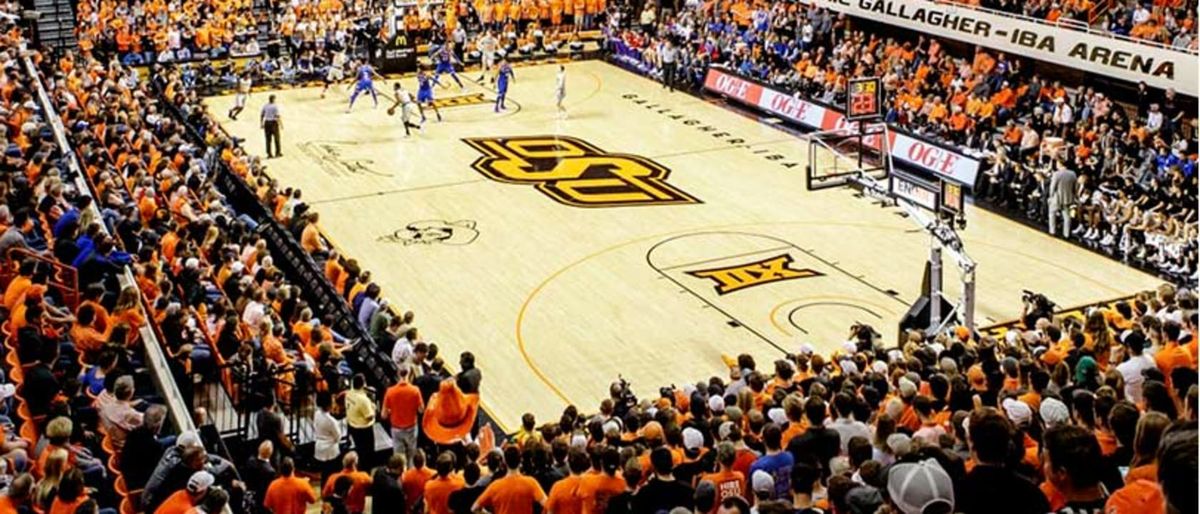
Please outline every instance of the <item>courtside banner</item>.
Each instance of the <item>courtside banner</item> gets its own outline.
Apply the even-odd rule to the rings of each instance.
[[[705,82],[705,88],[710,92],[726,96],[746,105],[783,118],[811,130],[824,131],[838,129],[851,125],[840,111],[807,100],[803,100],[716,67],[710,67]],[[980,165],[980,161],[955,149],[910,135],[891,127],[890,138],[892,157],[918,169],[952,180],[973,190]],[[878,149],[880,145],[877,138],[867,138],[865,144]]]
[[[1171,88],[1191,96],[1198,96],[1200,89],[1197,78],[1200,67],[1198,55],[1183,50],[1140,43],[1133,40],[1086,32],[1075,28],[1035,22],[1025,18],[928,0],[802,0],[807,3],[851,16],[877,21],[921,33],[945,37],[1010,53],[1103,75],[1130,82],[1146,81],[1148,85],[1164,89]]]

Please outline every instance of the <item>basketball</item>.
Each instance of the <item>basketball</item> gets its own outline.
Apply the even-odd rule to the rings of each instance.
[[[390,107],[387,109],[387,113],[390,117],[391,116],[395,114],[395,107]]]

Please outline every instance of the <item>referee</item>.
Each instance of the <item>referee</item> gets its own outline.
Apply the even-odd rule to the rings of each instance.
[[[662,64],[663,82],[665,88],[673,92],[677,69],[677,63],[679,55],[679,51],[675,48],[670,38],[666,38],[660,56]]]
[[[264,131],[266,143],[267,157],[270,158],[282,156],[280,145],[281,117],[278,105],[275,104],[276,95],[270,95],[267,104],[263,106],[260,116],[260,124]],[[274,154],[272,154],[272,142],[274,142]]]

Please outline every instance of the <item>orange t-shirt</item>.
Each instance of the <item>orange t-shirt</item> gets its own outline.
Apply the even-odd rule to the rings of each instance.
[[[494,514],[534,514],[533,504],[545,502],[546,497],[544,491],[535,479],[522,475],[509,475],[490,484],[476,502],[481,508],[486,508]]]
[[[600,473],[586,475],[581,478],[576,494],[581,500],[582,511],[584,514],[601,513],[606,512],[609,499],[626,491],[626,484],[623,478],[618,476]]]
[[[582,499],[577,495],[578,487],[582,479],[581,475],[571,475],[555,483],[552,487],[548,495],[545,511],[557,514],[582,514]]]
[[[55,498],[47,514],[74,514],[80,505],[89,499],[88,494],[83,494],[74,500],[67,502],[65,502],[59,498]]]
[[[1163,349],[1156,354],[1154,358],[1158,367],[1169,380],[1172,370],[1178,367],[1188,367],[1192,366],[1192,360],[1190,354],[1176,342],[1170,342]]]
[[[306,480],[293,476],[279,478],[273,481],[268,488],[265,496],[263,505],[274,514],[306,514],[308,505],[317,501],[317,496],[310,484]]]
[[[33,285],[30,277],[21,276],[17,276],[10,283],[4,294],[3,301],[5,307],[11,311],[16,305],[25,295],[28,289]]]
[[[313,253],[320,250],[323,250],[323,245],[320,239],[320,232],[315,223],[310,223],[302,230],[301,241],[301,245],[304,250],[309,253]]]
[[[405,471],[401,477],[401,486],[404,492],[406,504],[406,511],[411,511],[413,507],[425,490],[425,485],[434,475],[434,471],[426,467],[420,468],[411,468]]]
[[[424,407],[424,402],[419,389],[410,383],[405,382],[396,384],[387,389],[383,402],[384,407],[389,411],[389,420],[392,428],[403,429],[416,427],[418,411]]]
[[[744,475],[738,471],[728,470],[705,474],[700,477],[700,481],[708,481],[714,484],[716,491],[716,505],[720,505],[725,499],[736,496],[746,497],[746,483]]]
[[[333,495],[335,482],[342,476],[348,476],[353,482],[345,500],[345,505],[350,512],[363,512],[365,509],[365,501],[367,493],[367,489],[372,481],[371,477],[366,473],[361,471],[349,471],[343,470],[329,476],[322,491],[322,496],[329,497]]]
[[[190,496],[186,490],[179,490],[172,494],[155,510],[154,514],[186,514],[193,506]]]
[[[454,492],[459,490],[465,487],[465,483],[462,477],[456,474],[452,474],[446,477],[435,477],[426,482],[424,489],[424,498],[427,514],[452,514],[448,504],[450,495]]]

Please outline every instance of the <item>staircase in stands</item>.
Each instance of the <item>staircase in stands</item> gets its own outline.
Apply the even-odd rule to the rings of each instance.
[[[32,0],[33,8],[41,14],[35,24],[38,40],[44,47],[53,49],[58,52],[66,51],[76,48],[78,43],[75,35],[76,17],[73,5],[73,0]]]

